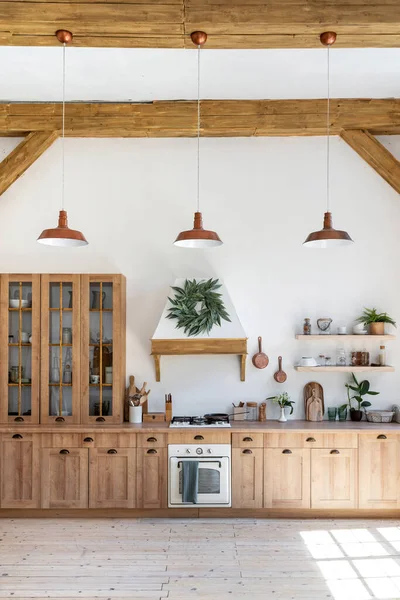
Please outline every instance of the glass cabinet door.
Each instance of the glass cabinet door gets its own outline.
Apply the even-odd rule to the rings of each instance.
[[[53,422],[80,423],[80,275],[42,275],[42,311],[41,334],[42,338],[41,361],[41,422],[46,423]]]
[[[1,368],[1,386],[2,392],[0,404],[0,418],[1,422],[39,423],[39,400],[40,316],[40,275],[15,275],[3,274],[1,278],[0,288],[1,300],[1,347],[0,352]]]
[[[84,411],[83,421],[88,423],[97,422],[120,422],[122,418],[125,387],[125,278],[120,275],[82,275],[81,300],[82,334],[82,395]]]

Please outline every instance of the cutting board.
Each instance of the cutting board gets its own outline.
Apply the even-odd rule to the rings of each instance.
[[[307,421],[322,421],[325,410],[324,403],[324,395],[322,386],[316,382],[309,382],[304,388],[304,399],[305,417]]]

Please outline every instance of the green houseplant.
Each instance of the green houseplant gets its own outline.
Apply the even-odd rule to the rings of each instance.
[[[285,413],[285,408],[290,406],[290,414],[294,413],[293,412],[293,406],[295,402],[290,400],[290,398],[287,392],[274,396],[266,398],[268,400],[272,400],[280,406],[281,410],[281,414],[278,420],[280,422],[286,422],[287,420]]]
[[[344,410],[348,405],[350,412],[350,417],[352,421],[361,421],[362,417],[362,409],[371,406],[371,402],[363,399],[363,396],[368,395],[378,395],[380,392],[370,391],[370,383],[368,380],[358,381],[352,372],[353,384],[347,383],[345,385],[347,392],[348,402],[340,407],[340,410]],[[352,404],[353,399],[356,403],[357,408],[353,408]],[[350,390],[356,393],[352,397]]]
[[[370,309],[364,308],[363,314],[355,320],[359,322],[363,323],[369,327],[370,334],[375,335],[384,335],[384,331],[385,323],[391,324],[396,328],[396,322],[385,312],[379,314],[375,308]]]

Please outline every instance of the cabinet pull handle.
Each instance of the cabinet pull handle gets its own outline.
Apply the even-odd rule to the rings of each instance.
[[[248,442],[253,442],[253,439],[250,437],[245,437],[244,436],[243,441]]]
[[[70,453],[69,450],[65,449],[61,449],[63,450],[60,450],[60,454],[61,454],[65,455]]]
[[[148,451],[147,449],[147,454],[157,454],[157,450],[153,449],[149,449]]]
[[[292,454],[292,451],[289,449],[284,449],[282,452],[282,454]]]
[[[54,420],[57,422],[65,422],[65,421],[64,417],[59,416],[60,417],[58,417]]]
[[[387,439],[387,436],[383,434],[381,434],[377,436],[377,439]]]
[[[242,453],[245,454],[252,454],[252,450],[248,449],[244,449]]]
[[[109,454],[117,454],[117,450],[115,449],[110,449],[106,452]]]
[[[198,440],[204,440],[204,436],[200,435],[197,435],[193,437],[195,438],[193,439]]]
[[[316,441],[315,438],[311,437],[310,437],[306,439],[306,442],[314,442]]]
[[[22,422],[24,421],[23,417],[19,416],[15,418],[14,421],[18,422]]]
[[[23,439],[23,436],[20,434],[15,434],[11,437],[14,439]]]
[[[105,420],[105,418],[100,416],[96,418],[96,421],[99,422],[104,422]]]
[[[94,441],[92,437],[86,437],[85,439],[84,437],[84,442],[92,442]]]
[[[330,451],[330,454],[336,454],[334,455],[340,454],[339,450],[335,449],[334,449]]]
[[[147,437],[147,442],[157,442],[157,438],[153,437],[149,437],[148,439]]]

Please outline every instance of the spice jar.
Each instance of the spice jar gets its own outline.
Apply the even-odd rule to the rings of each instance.
[[[266,420],[266,403],[264,402],[260,404],[259,409],[259,419],[257,419],[261,422],[265,422]]]
[[[65,344],[71,344],[72,342],[72,329],[67,327],[62,329],[62,343]]]
[[[247,402],[246,405],[247,416],[247,420],[254,421],[258,420],[257,419],[257,409],[258,405],[257,402]]]
[[[310,318],[305,318],[304,321],[303,330],[303,334],[306,335],[311,335],[311,322]]]
[[[386,351],[385,346],[381,345],[380,347],[379,356],[379,361],[378,361],[380,366],[385,366],[386,364]]]

